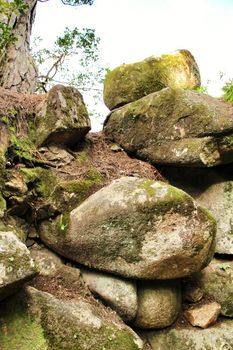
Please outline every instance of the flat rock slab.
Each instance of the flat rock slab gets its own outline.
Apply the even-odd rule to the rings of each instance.
[[[141,339],[128,327],[113,314],[97,302],[93,304],[82,298],[67,300],[56,299],[52,294],[39,291],[33,287],[28,287],[21,292],[10,298],[5,302],[1,304],[1,317],[0,328],[1,350],[17,349],[30,350],[34,349],[47,350],[55,349],[60,350],[80,349],[81,350],[120,350],[141,350],[143,346]]]
[[[150,329],[163,328],[171,325],[177,318],[181,309],[181,297],[180,280],[170,280],[168,281],[141,281],[138,285],[138,308],[136,317],[134,323],[134,325],[140,328],[145,329]]]
[[[0,232],[0,301],[16,291],[26,282],[35,276],[37,272],[35,265],[33,261],[30,256],[30,253],[26,246],[21,242],[13,232]]]
[[[191,53],[187,50],[178,50],[173,53],[163,55],[158,57],[152,56],[143,61],[131,64],[124,64],[116,68],[112,71],[108,73],[104,82],[104,101],[106,105],[110,110],[136,100],[149,94],[167,87],[192,89],[192,88],[200,86],[200,73],[196,62]]]
[[[109,306],[118,313],[119,317],[120,315],[124,321],[129,321],[135,318],[137,310],[137,289],[135,281],[127,280],[120,277],[107,274],[92,270],[82,269],[82,276],[84,281],[92,292],[99,297]]]
[[[229,317],[233,317],[233,261],[224,259],[218,259],[214,258],[207,267],[198,273],[193,276],[194,280],[203,291],[214,299],[218,303],[221,305],[221,314]]]
[[[189,321],[192,326],[196,326],[202,328],[206,328],[215,323],[217,320],[221,310],[221,305],[215,302],[210,302],[201,305],[197,305],[192,307],[184,312],[184,314],[185,318]]]
[[[147,332],[144,333],[145,337],[148,341],[150,345],[152,350],[211,350],[231,350],[233,347],[233,320],[222,320],[222,321],[217,323],[217,324],[206,329],[199,329],[195,327],[180,328],[173,327],[159,331]]]
[[[186,276],[200,270],[209,263],[213,253],[216,225],[215,221],[208,211],[196,205],[193,199],[184,192],[165,183],[151,180],[128,177],[124,177],[114,181],[109,185],[92,195],[66,217],[60,218],[42,223],[39,232],[40,236],[44,243],[62,255],[75,261],[90,267],[131,278],[146,279],[173,279]]]
[[[83,98],[79,91],[73,87],[67,87],[60,85],[55,85],[49,92],[44,100],[37,106],[35,124],[35,129],[36,136],[34,141],[38,145],[42,145],[57,144],[61,145],[72,146],[80,142],[91,128],[88,113],[84,103]]]
[[[128,152],[132,152],[144,160],[148,160],[153,163],[164,164],[201,167],[209,167],[224,163],[229,163],[233,161],[233,106],[216,98],[198,92],[179,89],[166,88],[158,92],[153,93],[136,101],[117,109],[110,114],[105,122],[104,130],[107,136],[116,142]]]

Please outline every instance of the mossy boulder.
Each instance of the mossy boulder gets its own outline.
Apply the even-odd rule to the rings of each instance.
[[[216,245],[215,252],[221,254],[233,254],[233,225],[232,221],[233,205],[233,192],[232,169],[229,169],[229,175],[227,171],[228,165],[220,168],[211,168],[207,169],[197,168],[193,168],[163,167],[163,174],[170,184],[183,190],[192,196],[196,200],[198,204],[203,206],[209,209],[215,218],[217,222]]]
[[[0,334],[1,342],[1,350],[29,350],[33,349],[48,350],[73,350],[77,349],[84,350],[117,350],[121,349],[128,350],[138,350],[142,349],[142,341],[135,333],[107,310],[96,303],[92,305],[86,300],[81,298],[70,300],[60,300],[48,293],[43,292],[31,287],[27,287],[27,289],[8,299],[1,306]]]
[[[229,320],[225,319],[220,321],[216,324],[206,329],[198,329],[197,327],[187,326],[186,327],[178,326],[171,327],[163,330],[146,332],[144,334],[150,345],[152,350],[217,350],[224,349],[229,350],[233,348],[233,320]]]
[[[167,88],[149,95],[114,111],[110,114],[105,122],[104,130],[107,136],[116,142],[127,151],[135,154],[141,158],[156,164],[163,164],[200,167],[209,167],[224,163],[233,162],[233,109],[232,105],[210,96],[198,92],[179,89]]]
[[[0,232],[0,301],[16,291],[27,281],[36,275],[37,271],[34,263],[27,248],[16,236],[13,232]]]
[[[213,298],[217,302],[221,305],[221,314],[225,316],[233,317],[233,261],[231,260],[215,258],[211,262],[207,267],[198,273],[193,276],[193,279],[197,284],[205,293]]]
[[[156,279],[167,279],[183,277],[201,269],[208,264],[213,255],[216,222],[208,211],[196,205],[193,199],[184,192],[165,183],[130,177],[124,177],[114,181],[109,185],[96,192],[70,213],[52,221],[43,222],[39,229],[39,235],[44,243],[62,255],[87,266],[131,278]]]
[[[46,97],[37,107],[36,116],[34,126],[31,130],[32,138],[34,135],[34,140],[37,145],[58,144],[73,146],[81,141],[90,129],[90,121],[87,110],[84,103],[83,98],[79,91],[73,87],[67,87],[60,85],[55,85],[49,92]]]
[[[7,232],[12,230],[17,237],[17,238],[24,243],[25,243],[28,235],[29,227],[28,223],[23,219],[19,217],[15,216],[5,215],[4,216],[0,222],[0,232],[2,231]]]
[[[0,121],[0,191],[2,187],[3,187],[5,179],[5,170],[6,160],[5,156],[7,149],[9,146],[9,133],[7,128],[5,124]]]
[[[103,300],[105,304],[109,306],[119,314],[124,321],[129,321],[135,318],[137,310],[137,289],[135,281],[127,280],[123,278],[116,276],[93,270],[81,269],[82,276],[84,281],[92,292]]]
[[[0,191],[0,220],[4,215],[4,213],[6,209],[6,202],[1,193]]]
[[[134,321],[134,325],[140,328],[145,329],[150,329],[163,328],[171,325],[177,318],[181,310],[181,295],[180,280],[170,280],[168,281],[143,281],[138,284],[138,308],[136,317]]]
[[[133,101],[135,101],[149,94],[160,90],[167,87],[190,89],[200,86],[200,73],[196,61],[189,51],[185,50],[179,50],[175,52],[157,57],[153,56],[148,58],[143,61],[131,64],[124,64],[109,72],[106,77],[104,83],[104,101],[107,107],[111,110]]]

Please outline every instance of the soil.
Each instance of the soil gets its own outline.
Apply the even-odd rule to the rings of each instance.
[[[124,176],[132,176],[150,179],[160,181],[166,181],[154,166],[150,164],[135,158],[131,158],[128,154],[119,147],[119,151],[113,151],[111,147],[116,145],[107,139],[103,132],[99,132],[97,133],[89,133],[84,142],[79,145],[72,153],[76,158],[84,152],[88,159],[88,163],[80,165],[76,162],[72,162],[61,168],[63,169],[58,168],[55,170],[58,176],[60,181],[78,180],[85,177],[85,175],[89,170],[94,168],[102,174],[105,180],[102,182],[101,187],[105,186],[115,179]]]

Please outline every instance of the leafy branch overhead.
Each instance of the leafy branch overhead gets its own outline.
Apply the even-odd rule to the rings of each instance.
[[[94,29],[85,28],[81,30],[77,28],[72,29],[66,28],[63,35],[57,38],[52,49],[44,48],[40,49],[39,46],[42,38],[36,38],[32,52],[40,72],[38,84],[38,90],[47,91],[48,87],[50,87],[53,82],[61,82],[71,85],[75,85],[82,89],[82,85],[88,85],[88,89],[91,89],[97,82],[101,82],[105,71],[100,65],[99,44],[100,40],[96,35]],[[72,65],[78,66],[78,73],[74,73],[70,67]],[[93,76],[92,80],[92,73],[94,73],[94,69],[97,70]],[[76,61],[72,63],[72,59]]]

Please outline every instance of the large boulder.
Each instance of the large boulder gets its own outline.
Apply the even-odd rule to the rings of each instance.
[[[27,248],[16,236],[13,232],[0,232],[0,301],[16,291],[26,282],[36,275],[37,271],[34,263]]]
[[[123,278],[92,270],[82,269],[81,271],[84,282],[88,285],[89,289],[109,306],[118,313],[119,317],[120,315],[124,321],[129,321],[135,318],[137,310],[137,289],[136,284],[134,281],[123,279]]]
[[[193,91],[188,91],[180,89],[175,89],[167,88],[149,95],[114,111],[110,114],[105,122],[105,132],[107,136],[122,146],[125,150],[153,163],[201,167],[208,167],[224,163],[233,162],[233,106],[210,96]]]
[[[158,331],[153,331],[145,333],[145,337],[148,341],[150,345],[152,350],[211,350],[229,350],[233,348],[233,320],[222,320],[216,324],[206,329],[201,330],[196,327],[187,326],[183,327],[178,325],[173,327]]]
[[[221,305],[221,314],[229,317],[233,317],[233,260],[217,259],[215,257],[207,267],[198,273],[193,276],[193,279],[202,290],[208,295]]]
[[[233,254],[232,216],[233,210],[233,185],[232,170],[230,175],[223,169],[216,170],[212,169],[191,168],[163,167],[163,174],[170,184],[179,188],[180,188],[189,194],[196,200],[198,204],[209,209],[214,216],[217,222],[216,245],[215,252],[221,254]]]
[[[109,185],[95,193],[70,213],[53,221],[48,221],[41,224],[39,232],[41,238],[45,244],[64,256],[85,265],[131,278],[154,279],[172,279],[190,275],[206,266],[212,257],[216,225],[215,221],[208,211],[196,205],[193,199],[184,192],[165,183],[130,177],[124,177],[114,181]]]
[[[181,297],[180,280],[168,281],[143,281],[139,283],[138,288],[138,308],[136,317],[134,323],[138,327],[144,329],[148,329],[163,328],[171,325],[177,318],[181,309]]]
[[[143,345],[141,340],[130,328],[126,326],[112,313],[97,303],[91,303],[84,299],[80,298],[69,300],[60,300],[48,293],[43,292],[31,287],[27,287],[15,296],[8,299],[1,306],[0,334],[1,342],[1,350],[18,349],[30,350],[34,349],[47,350],[69,350],[73,349],[88,350],[117,350],[121,349],[128,350],[141,350]]]
[[[55,85],[49,92],[45,99],[37,106],[35,124],[35,133],[34,137],[37,145],[56,144],[61,144],[71,146],[76,144],[81,141],[90,129],[90,120],[82,96],[78,90],[73,87],[67,87],[60,85]]]
[[[149,94],[160,90],[167,87],[190,89],[200,86],[200,73],[196,61],[189,51],[185,50],[179,50],[170,54],[166,54],[158,57],[154,56],[148,58],[141,62],[130,64],[124,64],[116,68],[108,73],[104,82],[104,101],[106,105],[110,110],[136,100]]]

